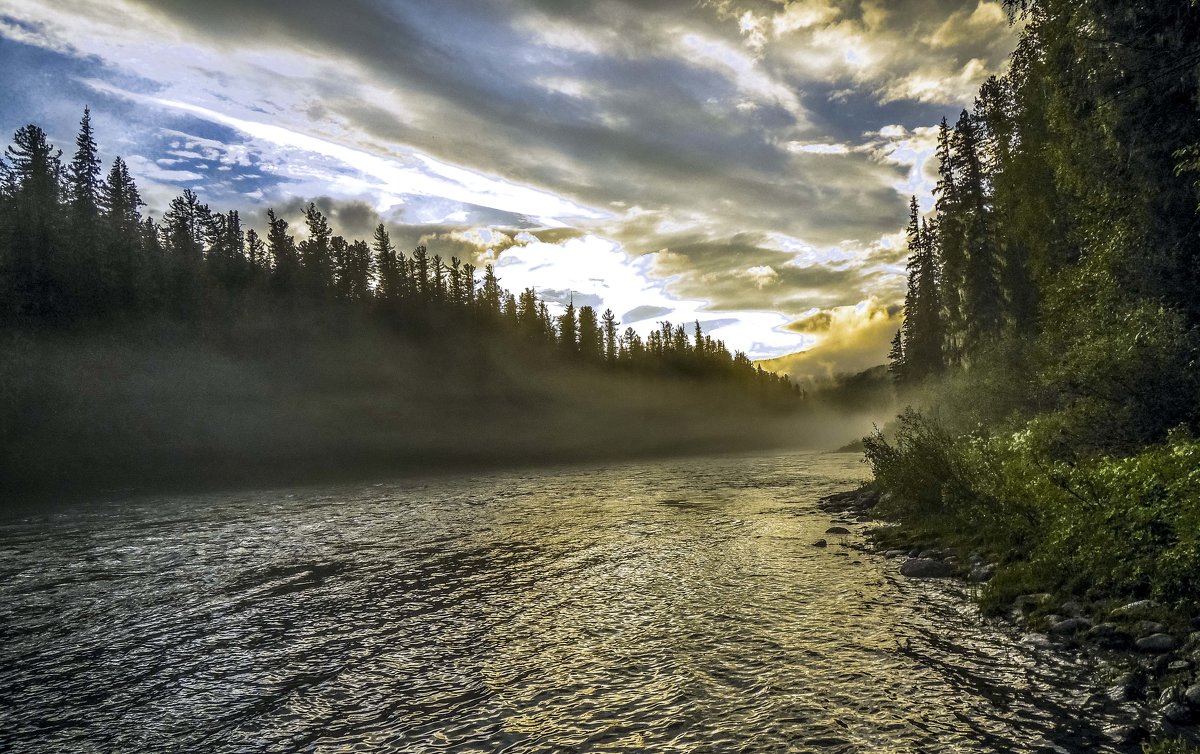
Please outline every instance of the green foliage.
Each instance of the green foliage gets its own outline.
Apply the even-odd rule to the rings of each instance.
[[[947,374],[937,382],[907,391],[909,400],[933,409],[906,412],[897,422],[891,442],[878,433],[865,444],[878,480],[910,531],[972,531],[1007,563],[984,593],[985,604],[998,605],[1020,593],[1050,591],[1187,600],[1200,593],[1200,447],[1192,434],[1200,429],[1200,266],[1197,262],[1200,121],[1195,116],[1200,87],[1200,3],[1047,0],[1006,1],[1010,14],[1027,22],[1005,75],[985,82],[972,110],[961,115],[952,129],[944,119],[938,141],[939,178],[931,238],[938,264],[939,321],[925,321],[917,309],[919,276],[911,275],[902,342],[894,343],[893,360],[904,372],[914,343],[941,331]]]
[[[899,418],[894,433],[894,446],[877,430],[864,440],[865,454],[879,484],[892,494],[891,511],[921,516],[936,515],[953,516],[962,513],[957,504],[970,489],[965,480],[962,457],[952,435],[939,422],[907,408]]]
[[[1182,739],[1167,739],[1159,741],[1144,744],[1142,748],[1143,754],[1200,754],[1200,745],[1195,744]]]

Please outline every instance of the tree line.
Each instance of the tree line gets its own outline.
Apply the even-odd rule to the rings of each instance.
[[[250,304],[288,313],[333,307],[371,317],[415,336],[447,333],[514,340],[570,361],[602,367],[728,381],[779,394],[800,394],[788,378],[770,373],[704,332],[697,321],[690,330],[666,321],[644,338],[631,327],[621,328],[614,313],[570,303],[556,316],[531,287],[515,295],[502,287],[491,263],[481,270],[455,256],[447,260],[419,244],[409,255],[397,250],[382,222],[369,241],[338,236],[315,202],[303,209],[304,235],[298,241],[287,221],[268,208],[264,233],[245,227],[237,211],[214,211],[190,188],[171,201],[159,222],[142,214],[143,200],[126,163],[119,156],[104,173],[88,109],[84,110],[72,158],[67,161],[37,124],[18,129],[0,161],[0,320],[9,328],[47,328],[166,315],[183,321],[237,318]]]

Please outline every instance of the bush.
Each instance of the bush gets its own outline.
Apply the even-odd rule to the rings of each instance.
[[[966,530],[972,541],[1001,554],[1009,569],[1001,569],[984,600],[997,603],[1029,591],[1065,591],[1094,597],[1152,597],[1174,603],[1200,595],[1200,441],[1182,427],[1170,432],[1166,441],[1128,457],[1098,457],[1076,462],[1060,461],[1051,450],[1063,417],[1050,415],[1030,423],[1026,430],[999,437],[976,433],[954,437],[941,423],[909,408],[898,418],[891,443],[878,431],[865,440],[866,454],[881,490],[892,494],[883,512],[897,516],[914,531],[940,530],[944,537],[962,541]]]
[[[891,493],[891,510],[920,516],[953,514],[956,504],[970,495],[955,439],[942,424],[909,407],[898,417],[895,430],[895,446],[891,445],[879,429],[864,440],[865,455],[881,488]]]

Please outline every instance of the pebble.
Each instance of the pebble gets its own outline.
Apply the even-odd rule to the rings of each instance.
[[[825,534],[830,535],[846,535],[850,534],[850,530],[844,527],[838,526],[832,526],[825,531]]]
[[[827,547],[828,542],[824,539],[820,539],[816,541],[811,546],[821,548]]]
[[[1177,643],[1173,636],[1163,633],[1158,633],[1137,639],[1135,643],[1138,650],[1142,652],[1159,654],[1172,651],[1176,646]]]
[[[889,558],[889,559],[893,558],[907,555],[907,551],[903,550],[893,549],[885,552],[885,557]]]
[[[907,561],[900,566],[900,574],[910,578],[942,578],[951,576],[954,571],[953,566],[940,560],[925,558],[916,558]]]
[[[1169,663],[1167,667],[1167,672],[1180,672],[1187,671],[1191,666],[1191,662],[1184,660],[1176,660]]]
[[[1160,623],[1152,621],[1141,621],[1136,624],[1136,631],[1139,636],[1148,636],[1154,634],[1167,633],[1167,627]]]

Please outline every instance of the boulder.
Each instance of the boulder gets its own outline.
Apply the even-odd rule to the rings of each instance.
[[[852,532],[844,527],[840,526],[832,526],[825,531],[825,534],[830,535],[847,535]]]
[[[943,578],[951,576],[954,571],[954,567],[940,560],[929,558],[915,558],[907,561],[900,566],[900,574],[910,578]]]
[[[1136,640],[1135,645],[1139,651],[1147,653],[1160,654],[1172,651],[1176,648],[1177,644],[1175,638],[1168,634],[1162,633],[1156,633],[1149,636],[1143,637]]]

